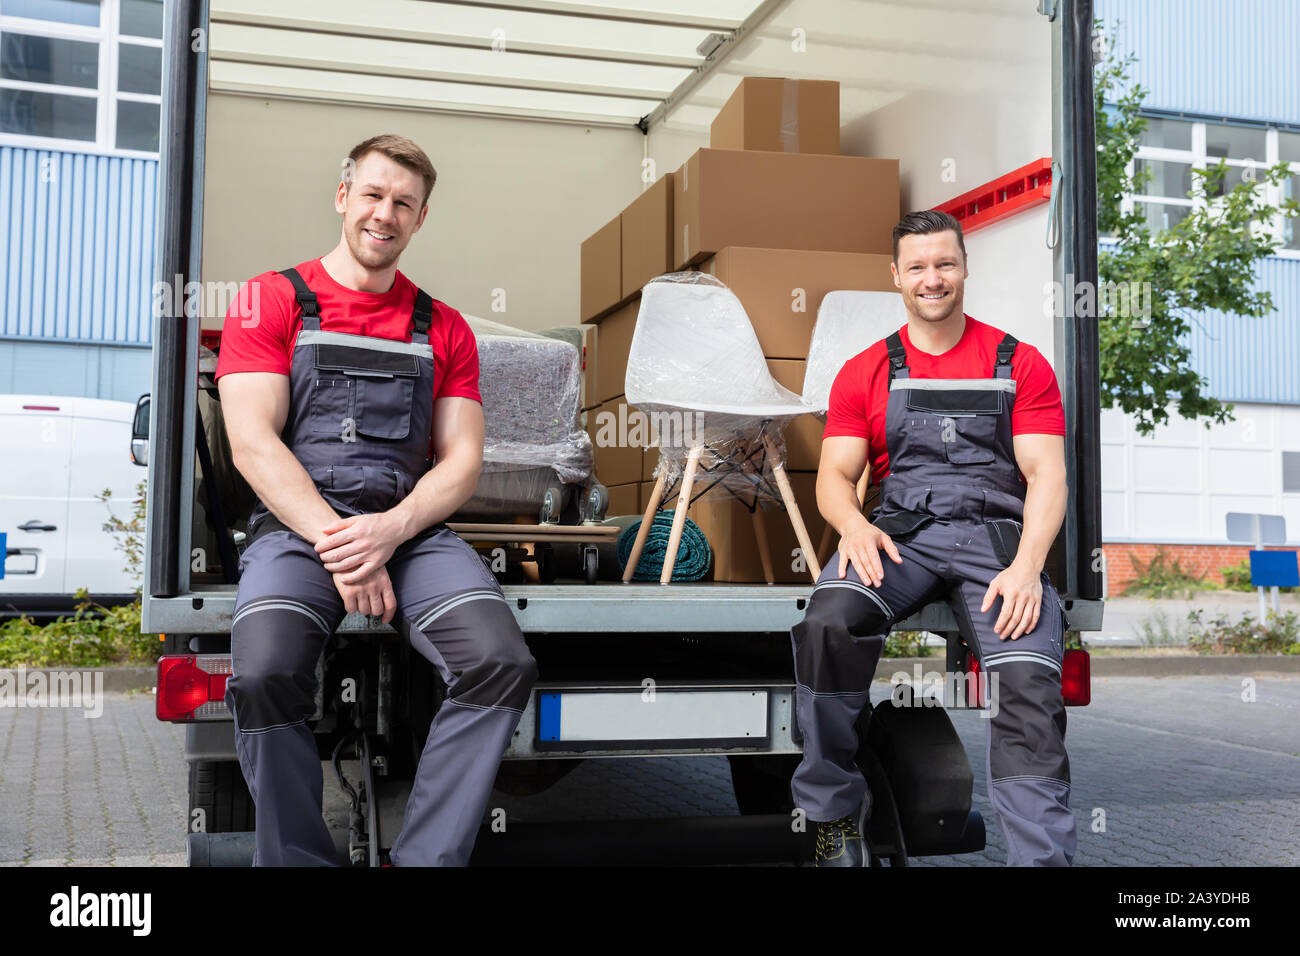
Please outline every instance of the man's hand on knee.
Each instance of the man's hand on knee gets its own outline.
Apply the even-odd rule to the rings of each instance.
[[[1039,572],[1027,564],[1013,563],[995,577],[988,588],[981,606],[981,613],[987,612],[1000,594],[1004,598],[1001,610],[993,629],[1000,639],[1016,640],[1021,636],[1032,631],[1037,625],[1041,609],[1043,590]]]
[[[841,540],[839,550],[840,555],[838,577],[845,578],[850,560],[861,581],[878,588],[883,580],[883,567],[879,554],[882,549],[888,554],[893,562],[901,564],[902,559],[890,537],[875,526],[866,523],[848,532]]]
[[[386,567],[382,566],[357,583],[345,583],[343,579],[351,576],[337,573],[332,575],[333,581],[343,601],[345,609],[348,613],[359,613],[382,618],[384,623],[390,623],[397,609],[395,594]]]

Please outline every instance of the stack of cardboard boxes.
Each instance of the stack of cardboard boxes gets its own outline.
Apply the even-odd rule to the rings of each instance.
[[[890,273],[891,231],[900,214],[898,160],[839,156],[838,83],[746,77],[713,123],[709,148],[698,150],[677,172],[665,175],[612,221],[581,245],[582,322],[589,324],[585,357],[585,410],[594,448],[596,477],[610,489],[610,514],[640,513],[649,502],[658,451],[605,443],[599,425],[619,422],[625,372],[643,284],[664,272],[696,268],[716,276],[736,294],[749,316],[772,376],[790,391],[802,392],[804,367],[818,308],[826,292],[839,289],[895,291]],[[714,551],[714,581],[753,582],[764,581],[750,511],[719,488],[693,502],[688,515],[701,527]],[[811,415],[794,421],[785,431],[787,472],[814,547],[825,526],[816,506],[815,485],[823,424]],[[778,582],[807,582],[809,575],[794,553],[797,545],[787,516],[779,508],[762,512]]]

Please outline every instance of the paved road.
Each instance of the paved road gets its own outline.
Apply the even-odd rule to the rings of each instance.
[[[1254,681],[1254,701],[1244,701],[1241,677],[1116,678],[1095,679],[1093,705],[1070,710],[1068,737],[1079,831],[1078,865],[1221,865],[1300,864],[1300,680],[1264,677]],[[151,695],[110,695],[101,718],[85,719],[78,710],[0,709],[0,865],[184,865],[186,785],[182,730],[154,720]],[[494,794],[490,806],[506,808],[510,819],[524,821],[735,814],[727,762],[723,757],[589,761],[546,793],[527,799]],[[975,803],[988,820],[988,848],[981,854],[913,860],[914,865],[978,866],[1003,864],[1006,849],[991,813],[983,780],[983,720],[974,712],[952,713],[976,774]]]

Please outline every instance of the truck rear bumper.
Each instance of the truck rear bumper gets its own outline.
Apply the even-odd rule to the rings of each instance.
[[[802,619],[812,585],[725,584],[708,582],[666,585],[609,583],[600,584],[510,585],[502,588],[523,633],[754,633],[787,631]],[[229,634],[235,599],[234,587],[189,592],[169,598],[147,596],[144,601],[142,629],[147,633]],[[947,603],[935,602],[895,626],[900,630],[927,630],[940,633],[957,631],[957,624]],[[1064,604],[1070,629],[1083,632],[1101,629],[1103,601],[1064,598]]]

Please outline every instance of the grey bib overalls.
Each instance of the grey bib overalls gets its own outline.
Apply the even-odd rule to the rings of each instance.
[[[892,538],[904,563],[896,564],[882,552],[883,580],[879,588],[864,585],[850,562],[845,579],[838,578],[839,554],[831,557],[814,588],[804,618],[791,632],[795,659],[797,716],[804,738],[804,755],[791,784],[796,805],[818,822],[852,815],[867,787],[853,760],[860,746],[854,723],[869,700],[869,688],[889,628],[935,599],[946,597],[983,671],[996,676],[997,706],[986,723],[988,792],[1008,846],[1008,865],[1069,865],[1076,850],[1076,826],[1069,804],[1069,766],[1064,744],[1066,717],[1060,686],[1065,621],[1060,601],[1045,572],[1042,576],[1043,596],[1038,625],[1015,641],[1000,639],[993,629],[1003,604],[1000,596],[986,614],[979,611],[990,581],[1011,563],[1021,527],[1025,491],[1014,456],[1010,418],[1015,392],[1010,363],[1017,343],[1009,334],[998,347],[994,375],[988,379],[911,379],[898,332],[886,339],[891,371],[885,430],[891,471],[881,482],[881,500],[869,520]]]
[[[438,669],[449,691],[430,728],[399,836],[390,853],[394,865],[464,865],[468,860],[500,761],[536,679],[536,665],[496,580],[469,545],[440,523],[398,546],[387,567],[399,608],[392,625]],[[284,526],[259,502],[250,519],[231,632],[232,670],[225,700],[235,720],[237,754],[256,806],[256,865],[334,865],[337,852],[322,817],[322,765],[308,720],[314,711],[317,665],[326,641],[345,615],[342,599],[312,544]],[[290,412],[281,438],[310,475],[322,497],[341,515],[386,511],[401,501],[429,469],[436,368],[428,338],[433,302],[423,291],[417,295],[410,342],[322,330],[317,300],[294,269],[283,273],[293,283],[303,320],[290,364]]]

